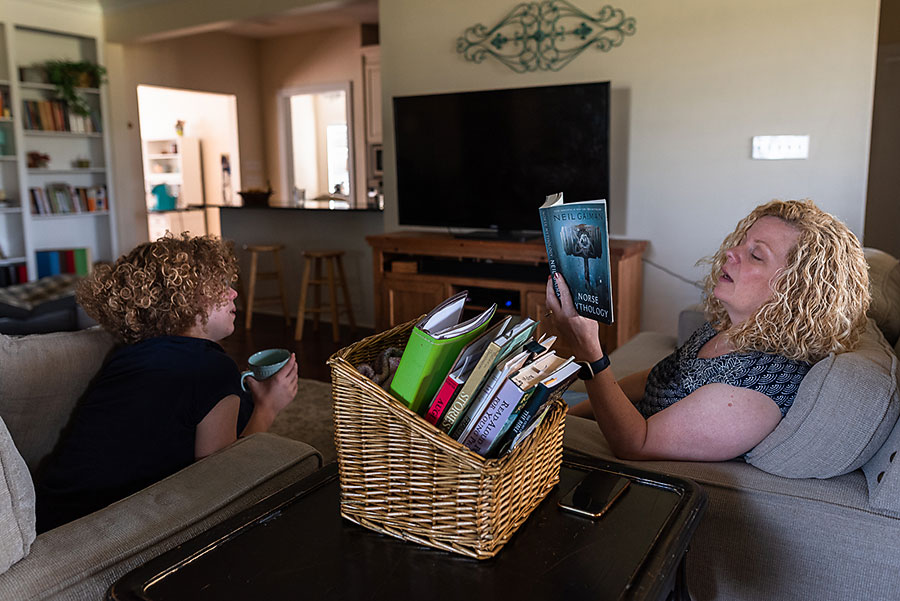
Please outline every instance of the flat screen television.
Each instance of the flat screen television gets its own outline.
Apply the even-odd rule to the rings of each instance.
[[[603,198],[609,200],[609,82],[599,82],[511,89],[396,97],[393,101],[399,220],[400,225],[491,230],[501,236],[505,233],[540,232],[538,209],[548,194],[564,191],[566,202]]]

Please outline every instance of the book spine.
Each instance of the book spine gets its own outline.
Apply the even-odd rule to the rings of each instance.
[[[486,455],[491,446],[524,393],[511,379],[506,379],[467,437],[462,441],[465,446],[482,455]]]
[[[453,396],[454,392],[459,388],[460,381],[455,378],[451,375],[448,375],[442,386],[428,410],[425,416],[426,421],[436,426]]]
[[[451,432],[462,414],[467,410],[473,398],[477,393],[493,362],[500,350],[499,346],[492,342],[482,355],[472,373],[463,385],[456,397],[445,412],[438,425],[439,429],[447,433]]]
[[[75,273],[82,276],[88,275],[90,267],[89,268],[88,249],[86,248],[77,248],[73,249],[75,268]]]
[[[556,248],[553,242],[553,238],[550,220],[550,212],[552,208],[539,209],[544,240],[548,258],[548,264],[551,274],[555,276],[558,272],[558,260]],[[554,277],[552,283],[557,299],[560,295],[558,285]]]
[[[74,248],[60,251],[60,254],[62,259],[61,272],[69,274],[75,274],[76,272]]]
[[[522,432],[527,428],[537,415],[541,406],[546,402],[550,395],[550,390],[542,384],[539,384],[534,392],[528,399],[525,404],[514,417],[515,420],[509,428],[509,436],[514,437]]]
[[[459,419],[450,434],[454,438],[461,441],[466,437],[474,426],[474,422],[479,418],[493,398],[509,373],[500,367],[497,367],[491,375],[491,377],[478,394],[474,401],[470,404],[469,408]]]
[[[49,255],[48,251],[37,251],[36,253],[37,275],[38,279],[51,275],[51,268]]]

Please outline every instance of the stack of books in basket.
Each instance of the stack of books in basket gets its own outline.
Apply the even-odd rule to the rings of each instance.
[[[440,304],[425,316],[353,344],[331,357],[334,401],[335,435],[342,490],[341,509],[344,517],[378,532],[480,559],[494,556],[559,480],[565,404],[560,398],[579,370],[572,357],[557,356],[552,348],[555,337],[534,338],[537,321],[508,316],[493,323],[495,305],[467,320],[461,320],[467,294],[463,291]],[[389,347],[403,348],[403,356],[387,391],[361,374],[354,366],[372,361]]]

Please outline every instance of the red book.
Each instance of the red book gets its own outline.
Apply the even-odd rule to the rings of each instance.
[[[71,274],[76,273],[75,258],[74,250],[70,249],[60,251],[62,272],[64,273]]]
[[[27,269],[27,265],[23,263],[16,266],[18,283],[24,283],[28,281]]]
[[[430,423],[436,425],[442,416],[446,408],[452,399],[454,394],[461,381],[451,374],[446,378],[425,415],[425,419]]]

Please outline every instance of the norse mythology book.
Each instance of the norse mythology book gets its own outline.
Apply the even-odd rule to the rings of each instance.
[[[546,201],[539,209],[544,239],[551,273],[561,273],[571,292],[576,311],[581,315],[609,325],[614,321],[609,250],[607,208],[605,199],[568,203],[564,203],[562,192],[545,197]],[[554,286],[558,298],[560,292],[554,280]]]

